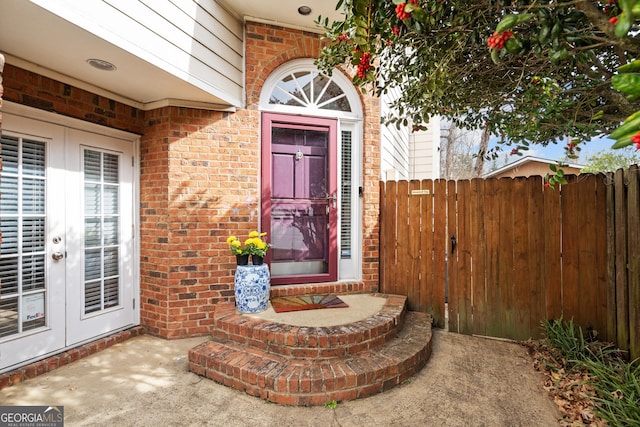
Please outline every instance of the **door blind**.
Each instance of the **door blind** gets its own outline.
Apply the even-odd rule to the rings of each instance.
[[[86,315],[120,305],[120,265],[119,261],[120,241],[119,226],[120,222],[119,183],[119,155],[93,150],[85,149],[83,161],[84,189],[84,310]]]
[[[351,242],[352,231],[351,228],[352,202],[351,204],[352,184],[352,131],[341,131],[341,191],[340,216],[341,220],[340,237],[340,255],[342,259],[350,259],[352,255]]]
[[[44,142],[15,137],[3,136],[1,140],[0,201],[0,230],[2,237],[0,244],[0,338],[23,333],[46,325],[45,235],[46,147]]]

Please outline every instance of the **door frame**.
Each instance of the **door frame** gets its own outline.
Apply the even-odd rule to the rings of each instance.
[[[271,130],[274,124],[280,124],[298,126],[320,127],[327,128],[329,133],[329,144],[327,152],[328,158],[328,194],[338,194],[338,175],[337,171],[338,161],[337,154],[338,120],[332,118],[296,115],[267,112],[263,112],[261,116],[261,209],[262,230],[271,235],[271,175],[272,171],[271,158],[272,153]],[[336,208],[329,208],[329,240],[328,269],[327,273],[318,274],[283,276],[271,277],[271,283],[275,285],[330,282],[338,280],[338,240],[337,236],[339,224],[338,219],[339,202],[336,200]],[[270,262],[269,256],[266,262]]]
[[[6,120],[12,115],[19,121],[25,120],[40,122],[45,125],[53,125],[61,128],[65,138],[64,145],[66,147],[69,129],[78,130],[128,142],[132,144],[133,162],[133,184],[132,217],[133,225],[132,284],[132,292],[136,302],[133,311],[133,324],[125,327],[109,331],[69,345],[66,344],[66,337],[60,348],[45,352],[38,352],[34,348],[33,357],[0,369],[0,373],[5,372],[78,346],[102,337],[107,336],[124,329],[140,324],[140,306],[139,302],[140,288],[140,240],[139,236],[140,166],[140,135],[115,129],[46,111],[4,100],[2,111],[4,119],[0,124],[1,130],[22,135],[26,137],[33,136],[41,139],[43,135],[34,135],[27,125],[18,124],[15,129],[7,127],[6,122],[13,119]],[[51,257],[51,248],[47,245],[47,256]],[[65,303],[65,316],[67,315],[66,302]]]

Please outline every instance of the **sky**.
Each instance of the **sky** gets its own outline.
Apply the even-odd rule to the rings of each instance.
[[[596,154],[601,151],[610,149],[614,142],[606,137],[597,137],[580,145],[581,149],[579,153],[579,159],[575,159],[568,161],[571,163],[586,164],[589,157]],[[559,144],[550,144],[545,147],[538,145],[531,145],[528,151],[522,151],[524,156],[532,156],[539,157],[551,160],[564,160],[565,156],[565,152],[564,148],[566,144]],[[522,158],[522,156],[509,154],[510,149],[505,151],[505,156],[499,159],[498,167],[514,162]],[[493,138],[490,141],[490,146],[495,145],[498,138]]]

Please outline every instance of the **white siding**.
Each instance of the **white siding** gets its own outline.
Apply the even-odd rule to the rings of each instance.
[[[435,117],[430,120],[427,131],[421,131],[411,134],[410,139],[410,179],[436,179],[440,177],[440,152],[439,148],[440,144],[440,121],[438,117]]]
[[[395,125],[381,126],[381,180],[437,179],[440,175],[440,121],[437,116],[430,120],[427,131],[411,132],[411,122],[406,126],[402,126],[398,129]],[[384,118],[389,113],[392,100],[399,96],[399,91],[381,96],[381,114]]]
[[[32,0],[37,4],[68,21],[171,74],[192,84],[234,105],[241,105],[243,96],[243,28],[241,23],[214,1],[192,0]]]
[[[381,162],[381,180],[390,180],[409,179],[409,131],[408,127],[401,126],[398,130],[395,125],[387,125],[381,124]],[[380,100],[382,117],[387,116],[390,110],[389,103],[399,95],[399,91],[382,95]]]

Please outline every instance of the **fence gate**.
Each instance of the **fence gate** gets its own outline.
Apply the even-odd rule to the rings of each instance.
[[[544,188],[541,177],[460,181],[428,180],[381,183],[381,292],[408,295],[408,309],[432,313],[436,326],[443,327],[445,323],[445,297],[447,297],[449,329],[460,333],[519,339],[539,336],[541,319],[570,318],[583,327],[597,331],[600,339],[610,339],[607,287],[609,281],[607,238],[607,177],[603,175],[581,175],[569,178],[569,183],[553,190]]]

